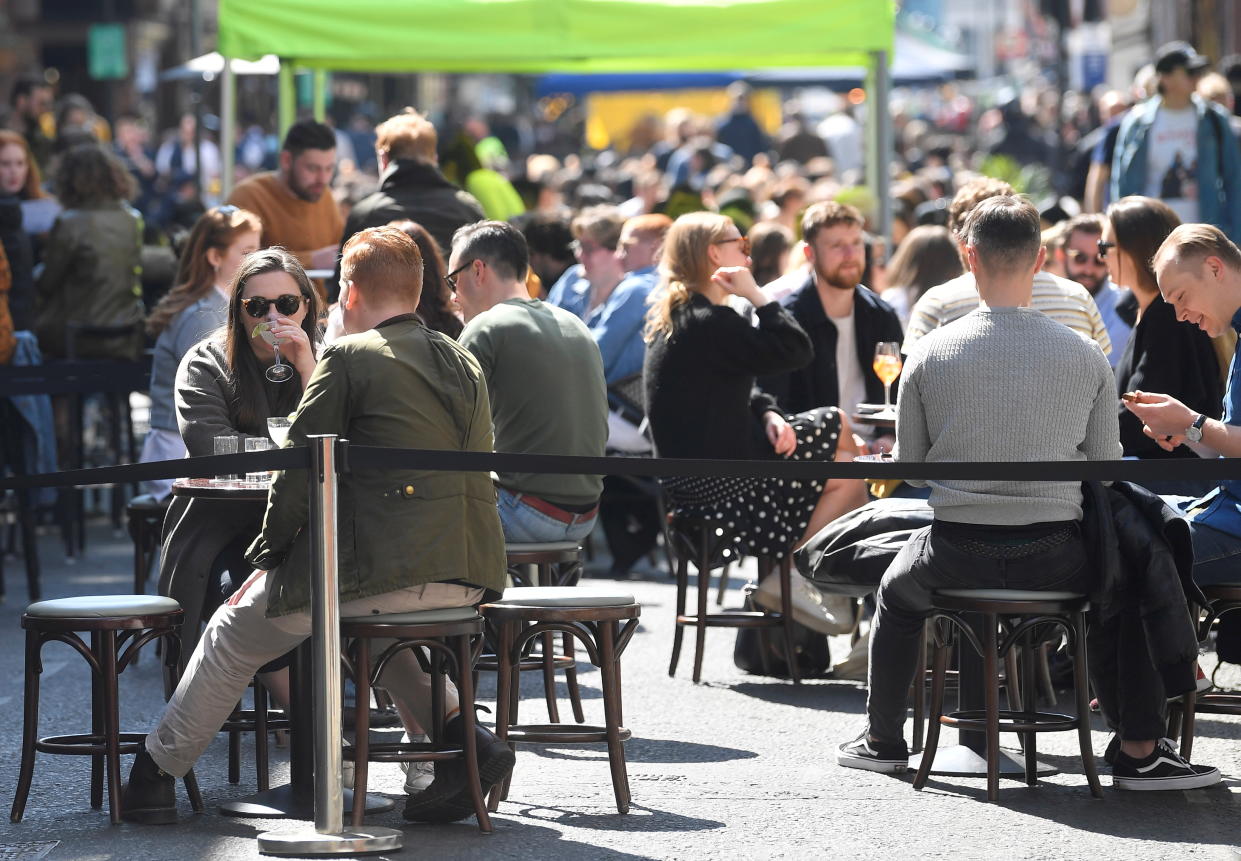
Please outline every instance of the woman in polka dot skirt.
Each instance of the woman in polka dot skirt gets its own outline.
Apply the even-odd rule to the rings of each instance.
[[[774,399],[754,386],[756,376],[797,370],[812,360],[812,343],[791,315],[761,292],[750,272],[747,242],[730,218],[701,211],[679,217],[665,237],[660,286],[655,292],[644,335],[648,344],[644,370],[647,411],[658,455],[665,457],[743,459],[851,460],[857,452],[847,419],[837,408],[827,407],[788,417],[779,411]],[[665,479],[663,483],[674,513],[714,518],[734,533],[744,553],[780,558],[837,517],[867,501],[861,480],[800,481],[771,478],[707,477]],[[758,326],[753,326],[724,303],[734,294],[755,305]]]

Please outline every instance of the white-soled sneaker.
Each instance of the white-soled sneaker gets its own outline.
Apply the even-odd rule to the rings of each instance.
[[[1185,790],[1207,787],[1220,782],[1221,774],[1216,767],[1190,764],[1176,751],[1172,742],[1167,738],[1158,740],[1152,754],[1140,760],[1130,757],[1122,751],[1118,751],[1113,766],[1113,786],[1119,790],[1140,791]]]
[[[872,742],[864,731],[856,740],[839,746],[837,756],[837,762],[840,766],[890,774],[903,773],[908,769],[908,748],[903,738],[899,744]]]
[[[402,762],[398,764],[405,773],[404,792],[408,795],[418,793],[428,788],[434,779],[434,762],[428,761],[424,762]],[[410,743],[429,743],[429,738],[425,733],[407,737]]]

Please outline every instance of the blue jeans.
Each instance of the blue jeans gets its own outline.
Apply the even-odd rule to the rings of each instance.
[[[878,741],[894,743],[903,739],[907,695],[917,668],[918,645],[924,621],[932,612],[931,596],[936,589],[1016,589],[1084,591],[1087,569],[1086,549],[1078,528],[1074,528],[1070,538],[1055,546],[1033,552],[1020,558],[996,558],[971,552],[955,543],[951,535],[956,525],[939,522],[915,532],[885,573],[876,595],[876,610],[871,630],[867,709],[869,734]],[[992,527],[998,540],[1023,528]]]
[[[1184,515],[1190,527],[1192,545],[1194,554],[1193,579],[1200,586],[1241,582],[1241,571],[1237,568],[1241,559],[1241,538],[1214,528],[1194,519],[1193,515],[1188,513],[1189,506],[1197,499],[1185,496],[1163,496],[1164,502]]]
[[[592,530],[596,521],[596,516],[592,515],[587,519],[571,523],[562,522],[520,501],[521,494],[515,494],[501,487],[497,487],[497,507],[506,542],[515,543],[535,543],[577,541],[584,539]]]

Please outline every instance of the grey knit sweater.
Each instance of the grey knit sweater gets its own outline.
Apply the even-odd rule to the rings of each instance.
[[[920,339],[906,363],[899,393],[897,460],[909,462],[1017,461],[1063,461],[1120,459],[1115,376],[1099,347],[1041,313],[1028,308],[982,308]],[[1017,525],[1082,519],[1080,482],[931,481],[930,503],[938,520],[993,525]]]

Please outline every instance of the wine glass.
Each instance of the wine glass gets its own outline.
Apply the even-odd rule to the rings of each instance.
[[[267,422],[268,432],[271,439],[277,448],[283,448],[288,438],[291,425],[291,421],[288,417],[279,416],[277,417],[268,417]]]
[[[266,369],[265,375],[268,380],[275,383],[285,382],[292,377],[293,371],[291,366],[283,362],[279,349],[278,338],[271,330],[273,324],[269,322],[263,322],[257,328],[259,334],[265,342],[272,346],[275,359],[275,363]]]
[[[890,396],[891,385],[900,376],[903,365],[900,352],[900,344],[896,342],[880,342],[876,344],[873,365],[874,371],[884,385],[885,394],[884,411],[890,411],[892,407]]]

